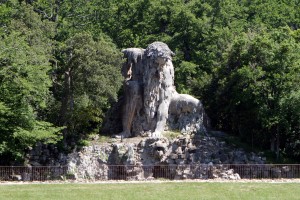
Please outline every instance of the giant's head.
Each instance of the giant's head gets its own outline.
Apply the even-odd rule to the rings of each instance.
[[[166,44],[162,42],[155,42],[149,45],[148,46],[145,51],[145,56],[146,54],[147,58],[153,60],[153,61],[161,66],[163,66],[169,59],[171,62],[173,56],[175,55],[170,49],[167,44]]]

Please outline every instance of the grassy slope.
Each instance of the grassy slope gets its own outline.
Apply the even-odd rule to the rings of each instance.
[[[129,184],[124,183],[120,184],[37,184],[15,185],[0,185],[0,199],[10,200],[11,199],[16,200],[20,199],[25,200],[42,200],[54,199],[57,200],[82,200],[99,199],[103,200],[108,199],[116,199],[120,200],[125,199],[136,200],[157,199],[170,199],[174,200],[179,199],[181,200],[186,199],[239,199],[300,199],[300,183],[147,183]]]

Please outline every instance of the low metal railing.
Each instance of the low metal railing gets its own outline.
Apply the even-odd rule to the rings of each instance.
[[[173,180],[192,179],[212,179],[216,178],[231,179],[275,179],[284,178],[293,179],[300,178],[300,164],[218,164],[214,165],[208,164],[186,165],[109,165],[103,164],[96,167],[89,167],[81,169],[77,168],[70,169],[66,166],[33,166],[29,167],[19,166],[0,166],[0,181],[40,181],[63,180],[77,179],[102,180],[142,180],[165,179]]]
[[[0,181],[41,181],[54,180],[58,180],[63,178],[67,175],[68,167],[64,166],[63,167],[49,166],[34,166],[30,167],[18,166],[0,166]]]
[[[239,174],[239,176],[243,179],[265,179],[284,178],[292,179],[296,178],[300,178],[300,165],[298,164],[287,164],[289,165],[283,164],[263,164],[255,165],[251,164],[253,165],[227,165],[225,166],[229,169],[233,169],[235,173]]]

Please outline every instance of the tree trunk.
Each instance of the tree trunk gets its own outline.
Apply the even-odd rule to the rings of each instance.
[[[276,160],[278,161],[280,157],[280,153],[279,155],[280,151],[280,144],[279,129],[277,124],[276,137]]]
[[[67,144],[66,137],[67,139],[68,129],[68,116],[69,106],[71,94],[71,68],[68,68],[65,73],[64,76],[64,91],[61,102],[60,114],[60,118],[59,122],[60,126],[64,126],[66,127],[63,131],[63,141],[65,146]]]
[[[270,141],[271,144],[270,149],[272,152],[275,152],[275,145],[276,137],[275,139],[274,135],[272,135]]]

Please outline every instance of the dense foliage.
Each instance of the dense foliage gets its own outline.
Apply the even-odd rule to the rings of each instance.
[[[54,142],[60,139],[60,132],[64,138],[63,143],[68,146],[77,142],[91,133],[99,132],[105,111],[109,108],[111,102],[116,100],[121,84],[119,69],[121,61],[120,49],[130,47],[144,47],[153,41],[164,41],[176,54],[174,60],[177,90],[195,95],[203,101],[214,128],[226,131],[253,145],[295,158],[300,160],[300,1],[293,0],[138,0],[0,0],[0,137],[0,152],[2,160],[22,158],[26,149],[37,141]]]

